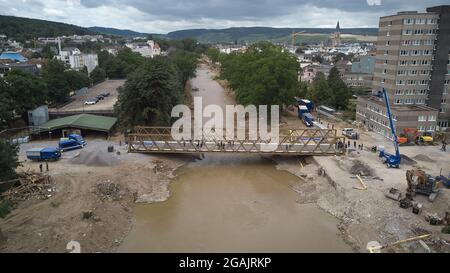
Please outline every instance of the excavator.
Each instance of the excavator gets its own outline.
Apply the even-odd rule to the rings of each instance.
[[[397,140],[400,145],[405,145],[413,142],[418,145],[431,145],[435,142],[434,141],[432,134],[428,132],[425,132],[421,134],[416,128],[404,128],[402,133],[398,136]]]
[[[428,196],[430,202],[433,202],[437,196],[440,190],[440,184],[445,181],[441,181],[446,178],[442,176],[435,177],[427,174],[422,170],[418,169],[411,170],[407,170],[406,174],[407,184],[407,193],[413,198],[417,193],[422,194]]]

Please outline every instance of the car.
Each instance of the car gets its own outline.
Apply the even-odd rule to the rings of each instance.
[[[97,100],[95,100],[91,99],[91,100],[84,101],[86,102],[83,104],[88,105],[95,105],[97,102]]]
[[[347,137],[351,139],[358,139],[359,137],[358,138],[358,133],[352,128],[344,128],[342,131],[342,135]]]
[[[99,100],[104,100],[104,96],[100,95],[99,95],[94,98],[97,98]]]
[[[110,94],[110,92],[107,92],[99,94],[104,97],[108,97]]]

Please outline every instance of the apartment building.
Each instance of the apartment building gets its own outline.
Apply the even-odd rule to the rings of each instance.
[[[422,131],[434,131],[436,125],[443,129],[450,127],[449,117],[450,113],[450,99],[448,94],[450,75],[450,6],[437,6],[439,7],[428,8],[426,12],[409,11],[405,12],[400,12],[395,15],[380,18],[374,75],[372,85],[372,93],[375,94],[384,87],[388,92],[390,103],[396,114],[396,126],[397,130],[404,126],[413,126]],[[370,128],[381,127],[375,131],[389,137],[389,126],[380,126],[376,121],[384,120],[382,113],[386,111],[384,104],[375,97],[358,97],[357,112],[357,120],[361,122]],[[370,110],[374,107],[380,107],[379,114]]]

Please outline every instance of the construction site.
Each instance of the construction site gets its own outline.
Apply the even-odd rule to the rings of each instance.
[[[450,183],[450,153],[443,150],[439,142],[445,135],[436,137],[432,140],[413,131],[401,132],[396,142],[356,125],[311,112],[315,119],[313,128],[308,127],[308,115],[294,109],[281,116],[280,129],[282,134],[278,149],[268,154],[258,149],[261,143],[248,141],[219,143],[212,138],[205,138],[204,143],[176,141],[168,138],[167,129],[138,128],[125,136],[118,132],[110,133],[107,140],[90,136],[80,149],[65,151],[57,161],[39,162],[30,160],[26,151],[37,147],[54,145],[54,140],[36,140],[20,144],[19,160],[23,163],[19,170],[20,176],[11,188],[2,194],[2,199],[13,203],[11,212],[0,221],[0,252],[71,252],[67,245],[71,241],[79,242],[82,252],[178,252],[243,251],[264,252],[405,252],[409,253],[434,252],[450,252]],[[209,104],[234,104],[233,94],[223,82],[214,80],[218,72],[204,62],[197,70],[197,76],[191,82],[193,87],[192,96],[201,96]],[[353,128],[358,134],[354,139],[342,134],[347,128]]]

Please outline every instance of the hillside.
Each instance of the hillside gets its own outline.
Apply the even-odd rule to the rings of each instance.
[[[253,42],[263,40],[269,40],[275,42],[285,42],[290,41],[290,36],[293,31],[297,32],[304,31],[308,33],[308,35],[304,35],[297,38],[297,42],[309,42],[327,40],[330,34],[334,33],[335,29],[315,28],[281,28],[259,27],[240,27],[238,28],[216,29],[198,29],[174,31],[167,34],[169,38],[177,40],[183,39],[188,37],[195,38],[201,42],[208,42],[212,43],[217,42],[230,42],[239,41]],[[377,28],[353,28],[351,29],[343,29],[341,30],[343,34],[351,34],[361,36],[375,36],[379,33]]]
[[[95,26],[87,28],[91,31],[107,35],[118,36],[129,38],[138,37],[145,37],[150,34],[144,33],[142,33],[134,31],[127,29],[118,29],[114,28],[100,27]]]
[[[65,35],[80,35],[93,34],[95,33],[85,28],[74,25],[42,20],[10,16],[6,16],[0,15],[0,34],[4,34],[17,40],[22,42],[26,40],[35,38],[40,37],[53,37]]]

